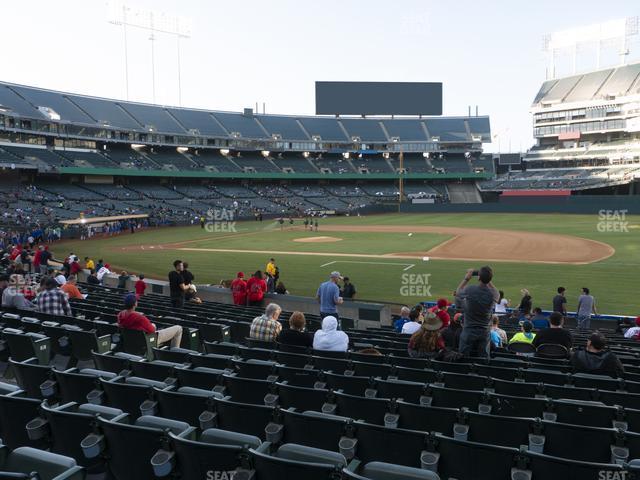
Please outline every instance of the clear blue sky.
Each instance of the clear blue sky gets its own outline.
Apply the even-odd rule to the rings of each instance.
[[[467,105],[478,106],[481,114],[490,114],[494,133],[500,134],[502,151],[528,148],[532,142],[529,106],[545,76],[546,58],[541,49],[543,34],[583,25],[640,14],[640,2],[628,0],[449,1],[415,0],[326,0],[320,1],[298,0],[129,0],[129,4],[192,18],[192,38],[181,42],[182,104],[187,106],[237,111],[266,101],[266,113],[314,114],[314,80],[439,81],[444,83],[444,115],[467,115]],[[107,22],[105,0],[24,0],[2,2],[3,51],[0,66],[0,80],[111,98],[125,99],[123,43],[122,29]],[[152,102],[149,34],[139,31],[129,31],[129,99]],[[176,40],[160,35],[156,41],[156,103],[177,105]],[[581,55],[583,68],[596,57],[587,51]],[[640,47],[635,39],[631,58],[640,59]],[[606,58],[615,62],[615,54]]]

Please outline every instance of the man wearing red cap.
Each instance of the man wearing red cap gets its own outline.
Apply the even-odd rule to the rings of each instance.
[[[444,298],[439,298],[436,305],[428,310],[435,313],[438,318],[442,321],[442,325],[441,329],[444,329],[448,327],[450,320],[450,316],[447,310],[449,304],[448,300]]]
[[[237,278],[232,281],[231,287],[233,299],[235,305],[239,305],[246,306],[247,290],[247,283],[244,279],[244,275],[242,271],[237,273]]]
[[[640,332],[640,316],[638,316],[635,321],[635,326],[630,328],[624,333],[624,337],[627,338],[639,338]]]

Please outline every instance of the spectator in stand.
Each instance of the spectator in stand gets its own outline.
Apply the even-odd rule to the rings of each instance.
[[[633,338],[638,339],[640,335],[640,316],[638,316],[635,320],[635,326],[632,327],[628,329],[624,332],[624,337],[627,338]]]
[[[356,292],[357,294],[354,284],[351,283],[349,277],[345,276],[343,280],[343,286],[341,290],[340,291],[340,296],[343,298],[347,299],[351,299],[355,298]]]
[[[130,276],[127,271],[121,271],[121,273],[118,277],[118,281],[117,286],[118,289],[125,290],[126,288],[127,281],[129,280]]]
[[[282,325],[278,320],[281,313],[281,307],[273,302],[267,305],[264,315],[255,318],[252,322],[250,330],[250,339],[275,342],[282,329]]]
[[[448,308],[449,304],[448,300],[445,298],[441,298],[437,300],[437,304],[433,307],[428,310],[434,313],[442,322],[442,329],[447,328],[450,322],[450,316],[448,312]]]
[[[44,252],[44,248],[41,244],[37,249],[33,257],[33,272],[35,273],[39,273],[40,271],[41,257],[43,250]]]
[[[196,288],[193,282],[195,278],[192,272],[188,270],[189,266],[188,262],[183,262],[183,267],[182,276],[184,281],[185,289],[185,300],[192,300],[196,298],[196,292],[197,294]]]
[[[306,320],[304,314],[298,311],[294,311],[289,318],[289,328],[282,330],[277,339],[278,343],[286,345],[301,346],[311,348],[313,345],[313,335],[310,333],[305,331],[306,325]]]
[[[507,313],[507,309],[510,305],[510,301],[504,297],[504,292],[501,290],[499,290],[499,298],[497,302],[496,303],[494,313],[497,315],[501,316],[505,316]]]
[[[321,284],[318,289],[316,296],[317,300],[320,304],[320,316],[323,320],[326,316],[331,316],[337,319],[339,319],[337,308],[338,305],[343,303],[343,299],[340,295],[340,292],[337,283],[342,277],[338,271],[331,272],[329,280]]]
[[[562,314],[556,311],[549,316],[550,327],[539,332],[535,337],[532,343],[536,348],[544,344],[555,344],[562,345],[567,348],[567,351],[570,351],[573,345],[573,338],[571,332],[563,328],[564,318]]]
[[[93,260],[92,259],[88,257],[84,257],[85,267],[85,269],[91,270],[95,268],[95,264]]]
[[[39,262],[40,260],[40,273],[44,275],[48,273],[49,266],[49,262],[52,258],[52,254],[49,250],[48,244],[47,246],[44,246],[42,251],[41,252]]]
[[[411,321],[409,317],[410,310],[407,306],[403,306],[400,311],[400,317],[394,321],[393,325],[394,329],[397,333],[401,333],[403,325],[408,322]]]
[[[500,319],[497,315],[493,315],[491,323],[491,330],[492,340],[495,346],[495,340],[496,335],[499,340],[500,346],[505,346],[508,342],[508,337],[505,331],[499,327]]]
[[[246,289],[247,287],[247,302],[249,306],[259,306],[263,303],[264,295],[267,291],[267,284],[264,278],[263,272],[259,270],[254,273],[254,274],[247,282]]]
[[[89,285],[100,285],[100,281],[97,278],[95,269],[91,269],[89,275],[86,280]]]
[[[554,296],[552,301],[553,307],[553,311],[561,313],[564,316],[566,316],[567,310],[566,306],[567,302],[565,295],[565,291],[566,291],[565,287],[557,287],[557,295]]]
[[[168,275],[170,290],[170,296],[172,307],[177,308],[183,308],[185,301],[185,286],[182,274],[183,268],[183,263],[180,259],[173,262],[174,269]]]
[[[441,336],[444,341],[446,348],[457,351],[459,347],[460,336],[462,331],[462,322],[461,322],[463,315],[462,313],[456,313],[453,317],[448,327],[441,332]]]
[[[315,332],[313,340],[313,347],[315,350],[334,351],[341,351],[346,352],[348,349],[349,339],[346,333],[338,329],[338,321],[336,317],[330,315],[323,318],[321,328]]]
[[[61,316],[72,316],[72,311],[66,296],[58,287],[58,284],[54,278],[48,277],[44,284],[45,290],[38,295],[36,299],[37,308],[40,312],[52,315]]]
[[[445,348],[445,342],[441,336],[440,331],[443,325],[442,320],[432,311],[428,311],[426,317],[418,331],[413,334],[409,341],[407,350],[410,357],[415,358],[420,358],[433,357],[441,350]]]
[[[25,298],[23,291],[25,285],[25,281],[23,275],[14,274],[9,277],[8,286],[2,291],[2,307],[19,309],[24,310],[34,310],[35,306]]]
[[[533,327],[537,330],[541,330],[549,327],[550,325],[549,321],[546,316],[542,313],[542,309],[540,307],[536,307],[533,311],[534,315],[531,320]]]
[[[101,268],[97,270],[97,272],[96,276],[100,283],[102,284],[104,280],[105,275],[111,273],[110,269],[110,265],[106,262]]]
[[[289,294],[288,289],[287,291],[286,287],[282,281],[278,282],[275,289],[275,293],[277,294],[284,295]]]
[[[578,349],[572,356],[570,362],[577,372],[592,374],[608,375],[612,377],[621,377],[624,373],[624,367],[616,355],[609,350],[605,350],[606,346],[606,338],[600,333],[596,331],[589,338],[586,345],[586,349]]]
[[[455,294],[462,299],[464,304],[464,319],[463,330],[460,336],[460,343],[459,350],[464,356],[489,357],[490,327],[491,317],[494,305],[499,300],[499,292],[492,283],[493,271],[489,266],[483,266],[480,270],[468,269]],[[474,275],[478,275],[478,285],[467,285]]]
[[[134,286],[136,295],[136,299],[138,299],[142,296],[143,296],[147,287],[147,283],[144,281],[145,277],[144,273],[140,273],[138,279],[135,283]]]
[[[234,304],[243,306],[246,305],[247,299],[247,283],[244,279],[244,272],[238,272],[236,277],[231,284],[231,288]]]
[[[525,287],[521,291],[522,297],[518,309],[521,318],[530,315],[532,307],[532,298],[529,292]]]
[[[124,296],[124,310],[118,313],[117,318],[118,326],[125,329],[143,331],[148,334],[157,333],[157,341],[158,345],[165,343],[170,342],[171,348],[175,348],[180,347],[183,330],[181,326],[175,325],[161,330],[157,330],[155,325],[144,315],[136,311],[137,301],[135,294],[130,293]]]
[[[409,322],[404,323],[402,327],[401,334],[412,334],[416,333],[419,329],[424,319],[420,310],[414,307],[409,314]]]
[[[1,297],[4,292],[9,286],[10,276],[6,274],[0,274],[0,299]]]
[[[61,286],[65,284],[67,280],[66,279],[65,275],[63,275],[63,273],[58,271],[54,271],[53,273],[54,277],[53,278],[55,279],[59,286]]]
[[[59,289],[67,295],[69,299],[80,299],[84,298],[82,294],[76,285],[77,279],[76,275],[71,274],[64,285]]]
[[[595,298],[590,293],[589,288],[583,286],[582,293],[578,299],[577,316],[577,329],[590,329],[590,322],[592,314],[597,315],[595,304]]]
[[[521,331],[514,334],[509,342],[510,343],[532,343],[536,336],[533,332],[533,324],[528,320],[526,320],[521,323]]]
[[[103,259],[99,259],[98,262],[95,267],[95,268],[98,273],[103,266],[104,266],[104,262]]]
[[[73,256],[71,261],[69,265],[69,269],[70,275],[77,275],[82,269],[77,256]]]

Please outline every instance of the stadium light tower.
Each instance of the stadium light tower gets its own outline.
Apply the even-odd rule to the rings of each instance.
[[[575,28],[549,34],[544,36],[542,48],[549,56],[549,65],[547,71],[547,79],[556,78],[556,54],[569,52],[572,56],[572,66],[573,74],[577,74],[577,57],[581,49],[588,45],[596,44],[596,69],[601,69],[601,52],[604,45],[618,44],[622,65],[626,64],[629,53],[629,38],[639,34],[639,18],[635,16]]]
[[[130,6],[118,0],[110,0],[108,4],[108,19],[109,23],[123,27],[126,94],[128,101],[129,95],[128,49],[127,27],[136,28],[150,32],[149,40],[151,44],[152,90],[153,102],[156,102],[155,81],[155,46],[156,34],[166,34],[175,37],[177,45],[178,102],[181,106],[181,73],[180,40],[191,38],[191,19],[185,17],[167,14],[162,12]]]

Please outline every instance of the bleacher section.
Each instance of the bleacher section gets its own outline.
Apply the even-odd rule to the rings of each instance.
[[[185,332],[180,349],[156,345],[156,334],[119,330],[115,322],[122,300],[122,290],[82,285],[90,291],[87,299],[71,301],[75,317],[53,317],[37,312],[2,311],[2,334],[17,384],[0,383],[0,423],[3,427],[3,442],[10,450],[25,446],[47,449],[76,461],[62,462],[65,469],[85,467],[95,474],[109,473],[119,480],[152,478],[156,475],[172,475],[194,480],[215,469],[248,470],[259,479],[283,478],[403,480],[414,479],[505,480],[514,478],[595,480],[638,472],[631,461],[640,457],[640,365],[637,342],[611,330],[606,331],[610,346],[626,368],[622,378],[576,373],[567,359],[520,355],[507,350],[493,352],[491,359],[465,358],[456,362],[408,357],[406,336],[387,329],[355,330],[349,318],[342,321],[350,342],[350,352],[326,352],[248,339],[251,321],[261,309],[208,302],[172,309],[168,298],[152,294],[142,296],[139,309],[160,327],[180,324]],[[585,345],[589,332],[573,331],[574,346]],[[312,333],[319,327],[319,316],[307,315],[307,326]],[[381,355],[358,353],[364,347],[375,348]],[[291,312],[282,312],[283,329]],[[503,325],[510,335],[517,326]]]

